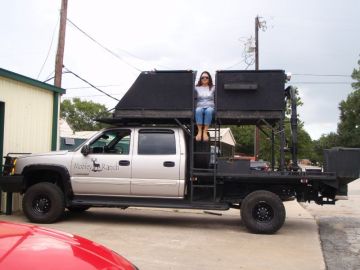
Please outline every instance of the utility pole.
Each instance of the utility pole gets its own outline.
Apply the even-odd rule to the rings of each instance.
[[[259,17],[258,15],[255,19],[255,70],[258,70],[259,68],[259,43],[258,34],[260,26]]]
[[[64,56],[65,38],[66,23],[67,17],[67,8],[68,0],[62,0],[61,8],[60,21],[58,44],[56,57],[55,66],[55,72],[54,85],[58,87],[61,87],[62,78],[63,58]]]
[[[258,35],[259,29],[261,26],[259,20],[259,16],[256,16],[255,21],[255,70],[259,70],[259,42]],[[258,127],[256,125],[255,129],[254,142],[254,155],[256,160],[258,159],[260,150],[260,131]]]

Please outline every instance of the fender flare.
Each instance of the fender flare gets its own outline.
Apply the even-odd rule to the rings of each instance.
[[[70,175],[68,169],[64,166],[56,164],[34,164],[26,166],[23,170],[22,174],[24,177],[24,185],[26,188],[30,185],[29,180],[30,180],[27,176],[32,173],[35,172],[46,171],[50,171],[58,173],[60,176],[60,180],[62,185],[64,189],[65,198],[70,198],[73,196],[73,192],[71,184]]]

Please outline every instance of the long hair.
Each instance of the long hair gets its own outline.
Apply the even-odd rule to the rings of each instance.
[[[202,86],[201,78],[204,74],[208,75],[209,79],[209,91],[213,86],[213,81],[211,76],[209,72],[207,71],[203,71],[201,74],[197,83],[196,86]]]

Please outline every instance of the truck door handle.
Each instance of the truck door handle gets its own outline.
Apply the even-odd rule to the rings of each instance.
[[[126,160],[120,160],[119,163],[120,166],[129,166],[130,165],[130,161]]]
[[[175,162],[169,161],[165,161],[163,164],[164,167],[175,167]]]

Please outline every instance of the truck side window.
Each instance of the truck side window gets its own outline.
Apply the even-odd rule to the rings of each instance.
[[[111,130],[106,132],[90,144],[90,152],[94,154],[125,154],[123,155],[129,154],[130,150],[130,140],[131,130]]]
[[[174,131],[170,130],[158,130],[144,129],[139,131],[138,152],[139,155],[176,155],[176,149],[175,136]]]

